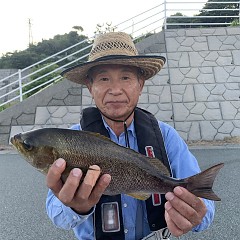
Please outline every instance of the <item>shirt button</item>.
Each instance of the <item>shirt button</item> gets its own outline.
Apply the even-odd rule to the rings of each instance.
[[[124,233],[127,234],[128,233],[128,229],[124,229]]]
[[[77,220],[77,217],[75,216],[72,217],[74,218],[72,219]]]
[[[127,207],[127,203],[125,203],[123,205],[125,209]]]

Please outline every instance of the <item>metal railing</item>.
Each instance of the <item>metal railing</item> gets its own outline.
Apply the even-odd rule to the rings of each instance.
[[[222,2],[192,1],[180,2],[167,0],[163,0],[161,4],[150,9],[116,25],[110,30],[123,31],[131,34],[136,41],[140,38],[148,34],[159,32],[163,29],[174,28],[174,26],[189,26],[193,27],[206,25],[209,26],[227,26],[231,24],[230,22],[218,23],[213,20],[217,18],[234,19],[239,22],[240,18],[240,1],[236,2],[231,1],[227,2]],[[20,69],[15,73],[0,80],[0,107],[5,107],[22,101],[29,95],[42,88],[62,79],[58,72],[72,65],[87,59],[88,54],[92,46],[91,41],[94,37],[94,33],[93,36],[52,55],[34,64],[23,69]],[[206,2],[209,6],[212,4],[238,4],[238,8],[231,9],[210,9],[202,8]],[[203,11],[208,13],[219,11],[219,15],[212,15],[204,16],[196,15]],[[222,16],[223,11],[230,11],[236,15],[232,14],[228,16]],[[54,66],[55,66],[53,70],[51,70],[44,74],[39,74],[43,71]],[[196,22],[196,19],[202,19],[204,18],[207,22]],[[53,77],[45,81],[45,79],[53,74]],[[181,17],[175,13],[182,13]],[[40,77],[34,77],[37,73]],[[195,8],[191,8],[194,6],[198,6]]]

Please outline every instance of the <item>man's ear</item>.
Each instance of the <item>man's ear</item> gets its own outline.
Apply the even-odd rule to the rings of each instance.
[[[85,79],[85,84],[87,87],[90,93],[92,93],[92,85],[91,81],[88,80],[90,79]]]
[[[142,91],[144,86],[145,80],[142,78],[139,79],[140,89],[140,95]]]

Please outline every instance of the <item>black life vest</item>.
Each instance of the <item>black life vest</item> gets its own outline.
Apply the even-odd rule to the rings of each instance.
[[[97,205],[95,211],[94,217],[95,235],[97,240],[124,240],[124,230],[121,206],[121,194],[113,196],[109,196],[103,195]],[[147,146],[152,146],[154,150],[155,157],[161,160],[168,169],[171,174],[171,169],[166,152],[162,135],[156,118],[152,114],[145,110],[138,108],[136,108],[134,112],[134,121],[137,140],[139,151],[142,154],[146,155],[145,148]],[[108,137],[109,137],[108,132],[103,123],[101,114],[97,108],[92,107],[82,110],[82,116],[80,122],[82,130],[87,131],[96,132]],[[120,230],[116,232],[103,232],[102,228],[101,211],[101,205],[107,202],[118,202],[119,206]],[[164,195],[161,195],[161,205],[157,206],[153,205],[151,197],[146,200],[146,206],[149,225],[151,231],[155,231],[166,227],[166,224],[164,216],[164,204],[166,200]]]

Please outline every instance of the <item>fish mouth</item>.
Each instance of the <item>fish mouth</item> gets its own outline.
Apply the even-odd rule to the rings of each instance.
[[[11,144],[15,145],[16,143],[16,136],[12,136],[10,139]]]
[[[17,147],[18,143],[22,143],[23,142],[21,136],[20,132],[19,134],[17,134],[13,136],[10,138],[10,142],[11,142],[13,146]]]
[[[16,136],[17,135],[13,136],[10,138],[10,141],[13,146],[16,150],[21,152],[21,149]]]

